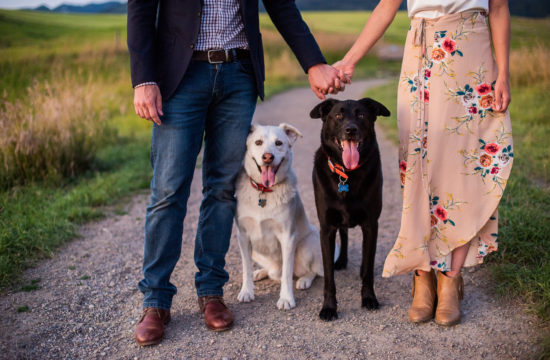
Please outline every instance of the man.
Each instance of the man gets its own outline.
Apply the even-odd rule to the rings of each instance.
[[[158,344],[162,339],[165,325],[170,319],[170,307],[177,288],[168,281],[180,255],[184,217],[197,156],[204,140],[203,177],[203,197],[195,242],[194,260],[198,270],[195,277],[199,306],[208,328],[215,331],[229,330],[233,324],[233,315],[223,301],[223,285],[228,281],[228,274],[224,269],[235,209],[234,185],[244,154],[246,140],[258,95],[263,99],[264,63],[259,25],[257,0],[128,0],[128,35],[135,110],[140,117],[153,121],[151,160],[153,171],[150,203],[147,207],[143,269],[144,278],[138,285],[144,296],[144,312],[134,334],[139,345]],[[337,92],[343,85],[335,69],[327,65],[314,39],[292,0],[263,0],[266,10],[308,74],[312,89],[322,99],[327,92]]]

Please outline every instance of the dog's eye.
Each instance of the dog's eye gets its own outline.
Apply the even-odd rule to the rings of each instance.
[[[335,116],[336,119],[338,120],[342,120],[343,118],[343,114],[341,113],[337,113]]]
[[[280,146],[283,145],[283,142],[279,140],[276,140],[275,143],[276,146]]]
[[[361,113],[359,113],[358,116],[359,119],[364,119],[365,118],[365,114]]]
[[[258,147],[259,146],[263,144],[263,141],[261,140],[256,140],[255,143]]]

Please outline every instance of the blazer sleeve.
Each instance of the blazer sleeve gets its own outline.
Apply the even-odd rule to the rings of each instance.
[[[130,55],[132,86],[134,87],[139,84],[156,81],[155,68],[155,37],[156,31],[155,26],[157,15],[159,0],[128,0],[127,23],[127,42]]]
[[[296,5],[294,0],[263,0],[264,6],[272,21],[287,43],[290,47],[297,58],[300,64],[306,73],[311,66],[321,63],[327,63],[317,43],[303,19]]]

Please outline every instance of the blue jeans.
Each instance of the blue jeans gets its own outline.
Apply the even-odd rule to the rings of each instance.
[[[163,104],[162,126],[153,126],[151,153],[153,172],[150,203],[147,208],[145,227],[145,244],[143,266],[143,277],[138,286],[144,297],[143,306],[169,309],[177,289],[170,281],[171,274],[180,256],[184,221],[189,194],[197,157],[204,139],[204,157],[202,165],[203,196],[195,242],[194,260],[198,270],[195,276],[195,283],[198,296],[212,295],[223,296],[223,286],[230,278],[225,269],[225,255],[228,250],[236,204],[234,195],[236,178],[240,169],[246,146],[246,141],[256,104],[257,92],[251,61],[246,59],[230,63],[215,64],[199,61],[192,61],[174,96]]]

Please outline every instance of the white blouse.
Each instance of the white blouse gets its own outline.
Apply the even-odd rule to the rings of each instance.
[[[450,14],[461,12],[469,10],[478,9],[489,11],[489,0],[407,0],[408,14],[410,18],[414,17],[435,18]]]

